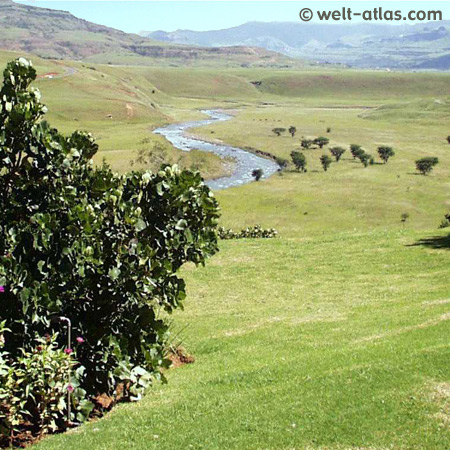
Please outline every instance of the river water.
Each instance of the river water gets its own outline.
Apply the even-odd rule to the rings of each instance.
[[[224,144],[217,144],[208,142],[200,139],[187,136],[186,131],[191,128],[209,125],[216,122],[230,120],[233,116],[217,110],[204,110],[203,113],[210,117],[207,119],[168,125],[154,130],[154,133],[162,135],[175,147],[183,151],[189,151],[195,149],[202,151],[215,153],[223,158],[230,157],[234,159],[233,173],[229,176],[227,176],[204,182],[213,190],[219,190],[242,185],[253,181],[252,172],[255,169],[262,169],[264,173],[263,178],[268,178],[280,169],[277,163],[269,159],[263,158],[240,148],[234,147]]]

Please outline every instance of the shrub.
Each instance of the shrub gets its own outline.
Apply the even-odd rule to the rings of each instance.
[[[326,172],[331,164],[332,160],[331,159],[328,155],[322,155],[320,158],[321,163],[324,171]]]
[[[318,147],[322,149],[325,145],[326,145],[329,143],[329,139],[321,136],[322,137],[315,138],[313,142],[314,144],[320,146]]]
[[[290,126],[288,130],[292,137],[294,137],[297,130],[295,126]]]
[[[286,129],[281,127],[277,127],[272,129],[272,132],[278,136],[279,136],[286,131]]]
[[[40,102],[39,91],[29,87],[36,74],[30,63],[23,58],[8,64],[0,97],[0,282],[4,287],[0,317],[11,331],[5,333],[6,350],[14,361],[33,347],[35,337],[60,330],[54,317],[65,316],[71,320],[75,335],[83,336],[86,342],[77,353],[77,359],[85,369],[80,385],[91,396],[103,393],[113,396],[119,383],[131,373],[136,383],[146,384],[149,375],[161,379],[160,368],[169,365],[165,357],[169,326],[159,312],[170,313],[182,304],[185,294],[185,282],[176,275],[180,267],[189,261],[200,265],[217,251],[217,202],[199,174],[169,166],[155,174],[138,172],[122,175],[115,174],[106,166],[94,170],[91,159],[98,148],[92,136],[83,132],[75,132],[69,137],[63,136],[41,119],[47,110]],[[57,338],[60,346],[67,338],[62,331]]]
[[[290,155],[293,162],[297,170],[297,171],[306,172],[307,170],[306,168],[307,162],[306,158],[304,154],[298,151],[292,151]]]
[[[356,144],[351,144],[350,147],[350,151],[353,157],[353,159],[355,159],[359,156],[358,155],[362,153],[363,151],[361,146]]]
[[[238,232],[235,232],[231,229],[225,229],[223,226],[218,229],[219,238],[223,240],[237,239],[250,238],[274,238],[279,234],[274,228],[268,229],[264,229],[258,225],[253,226],[255,227],[245,228]]]
[[[304,138],[301,141],[301,147],[307,149],[308,149],[312,146],[313,142],[313,140]]]
[[[386,146],[380,146],[377,151],[380,157],[384,162],[385,164],[388,162],[389,158],[395,156],[395,152],[392,147]]]
[[[357,156],[360,160],[362,164],[366,167],[370,164],[372,165],[374,164],[374,160],[372,156],[369,154],[363,151],[359,151]]]
[[[432,171],[435,165],[436,166],[437,165],[439,161],[437,157],[425,157],[416,161],[416,168],[421,174],[426,175]]]
[[[331,133],[331,127],[327,127],[326,131],[327,133]]]
[[[344,148],[340,147],[333,147],[330,149],[330,153],[335,157],[337,163],[340,159],[345,152],[346,151]]]
[[[252,175],[255,179],[255,181],[259,181],[262,177],[264,173],[262,169],[255,169],[252,171]]]
[[[13,361],[6,352],[0,353],[0,432],[11,437],[14,443],[14,431],[19,433],[25,430],[34,436],[64,428],[67,424],[68,401],[71,405],[71,415],[70,420],[84,421],[92,410],[93,404],[85,399],[86,392],[79,387],[79,380],[83,372],[83,368],[74,369],[77,364],[69,351],[64,351],[56,346],[56,335],[50,337],[37,339],[34,348],[30,350],[21,349],[20,355]]]
[[[446,139],[449,144],[450,144],[450,134],[449,137],[448,135]]]

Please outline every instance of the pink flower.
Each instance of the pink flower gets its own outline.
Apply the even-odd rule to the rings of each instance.
[[[77,337],[76,339],[77,343],[81,344],[85,342],[85,340],[81,337]]]
[[[70,384],[68,384],[67,389],[69,392],[73,392],[74,391],[74,387]]]
[[[5,290],[4,286],[0,286],[0,293],[4,293],[5,291]]]
[[[73,353],[73,349],[69,348],[65,349],[64,352],[68,355],[72,354]]]

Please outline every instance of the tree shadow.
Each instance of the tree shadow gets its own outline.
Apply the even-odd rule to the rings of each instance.
[[[450,250],[450,234],[446,236],[436,236],[428,238],[425,238],[421,239],[413,244],[408,245],[409,247],[414,246],[422,246],[431,248],[436,249],[445,249]]]

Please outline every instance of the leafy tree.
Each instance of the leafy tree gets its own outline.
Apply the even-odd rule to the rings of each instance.
[[[327,127],[326,131],[327,133],[331,133],[331,127]]]
[[[297,130],[295,126],[290,126],[289,129],[290,130],[288,130],[292,137],[294,137]]]
[[[359,145],[355,144],[351,144],[350,147],[350,151],[353,157],[353,159],[355,159],[359,156],[358,155],[362,153],[362,147]]]
[[[366,168],[369,164],[373,164],[374,162],[373,157],[369,154],[363,151],[361,152],[359,152],[357,157],[359,158],[361,162]]]
[[[326,145],[329,143],[329,139],[325,137],[321,136],[314,139],[313,143],[316,145],[318,145],[321,149]]]
[[[435,165],[436,166],[437,165],[439,161],[437,157],[425,157],[416,161],[416,168],[421,174],[426,175],[432,171]]]
[[[327,155],[322,155],[320,158],[321,163],[324,171],[326,172],[331,164],[332,162],[331,158]]]
[[[272,132],[278,136],[279,136],[286,131],[286,129],[281,127],[277,127],[272,129]]]
[[[385,164],[388,162],[389,158],[394,156],[395,154],[395,152],[392,147],[386,146],[380,146],[377,151],[380,157],[384,162]]]
[[[40,101],[40,92],[29,85],[37,76],[30,62],[21,58],[8,64],[4,73],[4,83],[0,93],[0,260],[0,319],[10,331],[4,332],[5,350],[13,358],[19,357],[22,349],[31,350],[37,336],[59,332],[58,341],[60,349],[68,339],[55,318],[63,316],[71,320],[74,336],[81,336],[86,343],[77,350],[76,358],[85,367],[81,385],[91,396],[103,393],[114,395],[120,382],[128,395],[137,398],[152,377],[161,378],[160,368],[169,364],[166,358],[170,326],[163,313],[170,313],[181,305],[185,296],[185,282],[176,274],[185,262],[201,264],[217,251],[218,204],[199,174],[168,166],[154,174],[138,172],[122,175],[115,174],[106,166],[94,168],[91,160],[99,148],[90,134],[77,131],[66,138],[42,119],[47,109]]]
[[[450,145],[450,135],[448,136],[447,137],[447,141]]]
[[[308,170],[306,168],[307,162],[306,158],[304,154],[298,151],[292,151],[290,155],[293,163],[298,171],[305,172]]]
[[[252,171],[252,175],[255,179],[255,181],[259,181],[262,177],[264,173],[262,169],[255,169]]]
[[[333,147],[330,149],[330,153],[335,157],[337,163],[340,159],[345,152],[346,151],[344,148],[340,147]]]
[[[305,149],[309,149],[312,145],[313,144],[313,140],[304,138],[302,138],[301,143],[301,147]]]

